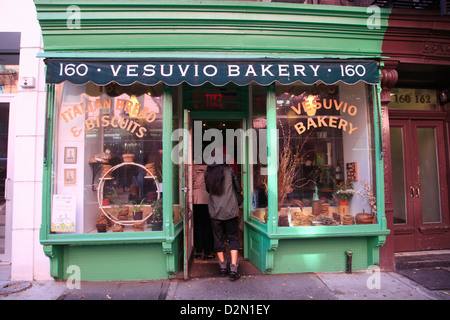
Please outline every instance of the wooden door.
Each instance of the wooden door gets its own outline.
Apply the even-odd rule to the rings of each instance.
[[[395,251],[408,251],[450,248],[448,197],[446,177],[446,162],[443,121],[409,120],[390,120],[390,127],[393,201],[394,215]]]

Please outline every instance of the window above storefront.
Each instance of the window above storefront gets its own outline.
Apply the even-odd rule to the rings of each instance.
[[[20,41],[20,37],[22,35],[18,32],[0,32],[0,94],[17,93],[18,89],[19,69]]]

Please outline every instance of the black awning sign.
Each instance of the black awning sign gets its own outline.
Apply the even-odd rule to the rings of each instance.
[[[47,83],[59,83],[66,80],[76,84],[84,84],[90,81],[98,85],[105,85],[111,82],[115,82],[121,85],[130,85],[137,82],[147,85],[154,85],[161,82],[174,86],[184,82],[194,86],[210,83],[214,85],[221,86],[231,82],[241,86],[254,82],[263,85],[268,85],[276,81],[282,84],[288,84],[300,81],[305,84],[313,84],[320,81],[326,84],[333,84],[341,81],[347,84],[354,84],[360,81],[370,84],[375,84],[379,83],[378,68],[376,61],[348,60],[280,61],[248,61],[244,62],[210,61],[191,62],[181,61],[129,61],[125,62],[111,61],[78,61],[58,59],[48,59],[47,64]]]

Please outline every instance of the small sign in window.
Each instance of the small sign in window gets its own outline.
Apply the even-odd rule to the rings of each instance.
[[[439,107],[437,96],[437,91],[432,89],[422,89],[400,88],[392,88],[391,91],[391,101],[388,105],[389,109],[417,110],[433,111],[437,111]]]

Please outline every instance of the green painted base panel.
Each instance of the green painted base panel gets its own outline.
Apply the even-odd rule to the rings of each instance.
[[[315,239],[302,239],[280,240],[278,248],[274,251],[274,267],[272,273],[294,273],[317,272],[328,272],[345,271],[347,264],[347,257],[345,251],[353,251],[352,262],[352,270],[359,270],[367,268],[368,255],[366,238],[317,238]]]
[[[80,275],[82,281],[106,281],[163,279],[168,277],[166,258],[160,243],[155,244],[118,245],[86,246],[65,246],[64,251],[64,270],[67,271],[69,266],[74,265],[79,267]],[[64,272],[64,279],[72,275]]]
[[[279,274],[284,273],[332,272],[347,271],[347,258],[346,251],[352,251],[352,270],[365,270],[376,261],[378,261],[378,251],[376,245],[375,246],[377,237],[341,237],[286,239],[270,239],[263,233],[250,229],[248,235],[248,258],[258,269],[265,273]]]

